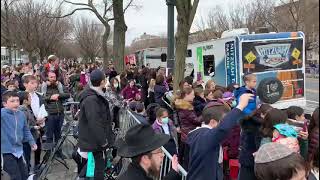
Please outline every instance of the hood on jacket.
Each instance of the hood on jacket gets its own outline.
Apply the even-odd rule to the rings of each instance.
[[[193,105],[189,102],[182,99],[176,99],[174,103],[176,108],[178,109],[187,110],[192,110],[194,109]]]
[[[27,111],[28,110],[26,106],[22,105],[21,104],[18,108],[18,110],[25,111]]]
[[[90,96],[100,96],[104,98],[105,99],[103,96],[93,89],[88,86],[80,93],[79,97],[79,101],[81,102],[86,98]]]
[[[1,112],[4,113],[15,114],[13,113],[17,112],[10,109],[6,108],[1,108]]]

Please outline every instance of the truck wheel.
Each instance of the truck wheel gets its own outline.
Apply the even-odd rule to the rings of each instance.
[[[282,97],[284,89],[282,82],[278,79],[274,77],[268,77],[270,78],[266,78],[261,81],[258,86],[257,93],[259,97],[260,100],[265,103],[272,104],[278,101]]]

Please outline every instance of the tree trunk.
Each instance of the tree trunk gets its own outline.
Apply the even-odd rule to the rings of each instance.
[[[179,88],[179,83],[183,80],[184,76],[185,68],[185,62],[188,43],[189,33],[199,2],[199,0],[193,0],[193,3],[191,3],[191,0],[176,0],[177,17],[178,25],[176,37],[176,55],[174,71],[174,92],[176,92]]]
[[[40,63],[42,63],[46,55],[45,54],[45,50],[41,48],[39,51],[40,61]]]
[[[174,91],[178,90],[179,88],[179,84],[184,78],[185,66],[186,52],[188,44],[188,40],[189,30],[188,25],[183,23],[183,21],[179,21],[181,22],[178,22],[178,25],[176,37],[176,52],[174,76]]]
[[[103,58],[103,63],[104,67],[107,67],[108,63],[109,56],[108,51],[108,38],[110,34],[110,25],[106,24],[104,24],[105,28],[105,31],[102,37],[102,42]]]
[[[125,43],[125,34],[127,30],[127,27],[125,23],[123,7],[123,0],[113,0],[113,5],[114,23],[114,27],[113,46],[113,59],[117,72],[122,72],[124,69],[124,63]]]
[[[11,66],[12,62],[12,50],[11,45],[12,47],[11,37],[11,33],[9,25],[9,7],[6,0],[5,2],[4,0],[5,12],[5,17],[6,29],[5,27],[6,31],[6,45],[8,49],[9,57],[9,63]]]

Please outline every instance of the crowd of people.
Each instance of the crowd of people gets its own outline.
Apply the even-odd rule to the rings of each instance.
[[[94,179],[103,180],[106,161],[106,148],[115,147],[116,155],[133,159],[126,171],[117,178],[123,180],[131,179],[148,180],[160,175],[160,169],[164,156],[161,145],[173,156],[172,169],[164,179],[171,180],[182,178],[178,168],[179,163],[188,172],[187,179],[194,180],[216,179],[221,180],[271,180],[275,179],[286,180],[319,179],[319,107],[309,116],[305,115],[304,110],[298,106],[292,106],[284,110],[274,108],[269,104],[257,102],[256,88],[257,80],[255,75],[250,73],[243,76],[243,86],[233,83],[226,87],[217,84],[212,80],[204,82],[189,76],[180,82],[178,90],[173,94],[173,75],[166,76],[164,68],[153,69],[127,64],[124,72],[117,72],[111,61],[105,69],[101,63],[78,63],[74,61],[60,61],[56,55],[50,55],[45,63],[34,64],[26,63],[15,66],[2,66],[1,71],[1,149],[3,169],[14,180],[25,180],[29,174],[37,171],[41,160],[42,143],[56,143],[61,137],[61,130],[64,120],[64,110],[63,103],[71,99],[80,103],[79,124],[79,136],[76,155],[79,177],[86,177],[88,152],[92,152],[95,161],[94,172]],[[112,129],[112,124],[119,128],[119,107],[110,108],[111,104],[105,96],[106,93],[113,94],[121,101],[125,103],[140,124],[129,129],[124,138],[116,141]],[[67,157],[59,150],[58,157],[62,159]],[[32,151],[34,151],[34,161],[30,160]]]

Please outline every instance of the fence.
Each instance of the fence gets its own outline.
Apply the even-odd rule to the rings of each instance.
[[[118,113],[119,117],[119,129],[117,132],[117,138],[124,138],[125,135],[128,130],[132,127],[138,124],[140,124],[140,122],[131,112],[128,108],[123,105],[123,103],[118,100],[115,95],[110,94],[106,94],[106,98],[110,101],[111,106],[120,106],[121,108]],[[161,180],[171,169],[171,163],[172,157],[170,153],[163,147],[162,148],[162,149],[165,155],[161,168],[159,180]],[[182,180],[186,180],[187,173],[185,169],[182,166],[178,165],[178,169],[179,171],[182,175]],[[121,174],[126,168],[125,166],[120,173]],[[123,163],[128,165],[128,162]]]

